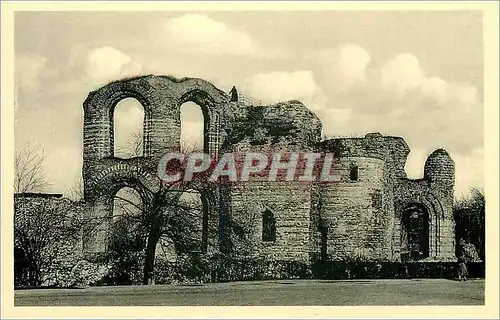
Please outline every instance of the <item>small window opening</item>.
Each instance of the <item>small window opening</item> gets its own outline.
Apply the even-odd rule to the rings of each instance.
[[[266,210],[263,214],[262,219],[262,227],[263,225],[262,234],[262,241],[271,242],[275,242],[276,240],[276,223],[274,215],[270,210]]]
[[[357,181],[358,179],[358,166],[352,165],[351,164],[350,171],[350,180],[353,181]]]

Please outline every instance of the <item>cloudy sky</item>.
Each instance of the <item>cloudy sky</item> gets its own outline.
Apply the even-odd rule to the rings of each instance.
[[[49,192],[64,192],[81,176],[81,161],[83,112],[82,103],[90,91],[120,77],[143,74],[168,74],[180,77],[201,77],[227,91],[234,85],[255,98],[267,103],[296,99],[301,100],[322,119],[326,137],[360,136],[372,131],[404,137],[411,149],[406,168],[409,178],[420,178],[423,174],[423,165],[428,154],[440,146],[447,149],[456,163],[456,195],[460,196],[472,186],[483,187],[483,45],[481,13],[472,11],[448,12],[442,11],[380,12],[214,12],[18,12],[15,17],[16,124],[15,129],[16,150],[30,144],[42,145],[47,152],[46,171],[52,183]],[[125,140],[130,132],[137,130],[142,111],[134,101],[124,101],[117,108],[117,141]],[[186,123],[183,135],[189,139],[199,137],[199,110],[194,106],[188,106],[182,110]]]

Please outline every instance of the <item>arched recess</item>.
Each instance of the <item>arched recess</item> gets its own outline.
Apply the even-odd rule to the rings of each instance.
[[[210,201],[206,194],[195,189],[188,189],[182,193],[179,199],[179,214],[183,215],[179,222],[189,224],[184,226],[189,234],[190,242],[194,245],[188,250],[192,251],[206,253],[208,246],[208,239],[209,215]]]
[[[186,153],[195,151],[196,152],[208,152],[208,142],[209,140],[208,135],[210,123],[210,117],[206,108],[205,109],[193,102],[189,101],[182,104],[180,108],[180,120],[181,130],[180,139],[181,151]]]
[[[137,162],[133,159],[110,159],[110,164],[100,168],[88,179],[86,199],[91,202],[102,199],[98,201],[111,201],[110,199],[115,196],[116,192],[123,187],[129,187],[133,188],[140,193],[143,199],[147,199],[147,195],[156,192],[160,186],[160,180],[152,173],[142,167],[142,160]]]
[[[223,132],[227,127],[229,123],[228,113],[226,115],[226,107],[229,100],[228,95],[214,87],[212,84],[200,79],[188,79],[182,82],[182,93],[178,101],[178,107],[182,106],[185,102],[191,102],[196,104],[201,108],[203,116],[204,129],[203,140],[204,140],[203,147],[205,153],[212,153],[216,152],[223,142]]]
[[[431,252],[430,248],[431,244],[431,239],[430,235],[432,231],[430,225],[431,216],[427,207],[420,203],[409,203],[402,209],[401,220],[401,252],[402,260],[418,261],[429,257]]]
[[[144,110],[143,133],[143,156],[149,156],[151,140],[150,134],[151,128],[151,117],[152,111],[148,96],[148,88],[143,85],[139,84],[140,79],[113,82],[89,94],[83,105],[84,107],[84,160],[100,159],[114,156],[114,111],[117,104],[124,99],[132,98],[138,101]]]
[[[188,92],[182,96],[179,105],[181,109],[181,116],[186,110],[182,110],[186,107],[192,110],[198,107],[201,111],[203,127],[203,143],[202,148],[204,153],[209,153],[211,145],[214,141],[214,134],[216,134],[219,128],[217,116],[213,114],[213,109],[216,109],[216,104],[210,94],[205,91],[199,89],[195,89]],[[182,122],[181,124],[181,131],[182,129]],[[199,118],[199,110],[198,113]]]
[[[113,134],[112,138],[113,156],[120,158],[131,158],[144,156],[145,116],[144,108],[139,101],[133,98],[128,98],[121,100],[114,106],[112,115],[111,116],[113,120]]]
[[[88,199],[89,203],[92,207],[90,215],[95,218],[96,225],[89,224],[89,231],[85,234],[84,249],[87,252],[101,253],[109,251],[115,243],[115,236],[121,236],[124,232],[117,232],[117,222],[121,222],[119,225],[123,227],[128,226],[141,227],[140,223],[129,223],[133,221],[138,221],[136,214],[141,214],[140,209],[146,202],[147,194],[145,186],[137,177],[126,177],[113,174],[120,171],[112,171],[112,173],[100,179],[96,189],[92,189],[93,193]],[[129,204],[126,209],[122,207],[123,210],[120,214],[115,210],[118,205],[115,201],[117,197],[122,197],[124,192],[127,196],[122,199],[129,199]],[[123,206],[125,201],[121,201]]]

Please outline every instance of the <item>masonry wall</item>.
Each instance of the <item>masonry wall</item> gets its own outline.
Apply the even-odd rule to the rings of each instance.
[[[321,252],[324,247],[322,232],[326,226],[326,248],[329,258],[336,260],[362,259],[367,260],[397,261],[400,257],[401,217],[405,207],[411,202],[422,203],[434,218],[431,223],[429,240],[432,258],[443,259],[454,256],[454,225],[452,213],[454,177],[454,164],[444,150],[433,153],[426,162],[425,178],[418,180],[408,180],[404,168],[409,149],[402,138],[372,133],[360,138],[346,138],[321,141],[321,120],[299,101],[287,101],[268,106],[252,106],[237,102],[229,102],[229,96],[204,80],[152,75],[113,82],[90,94],[84,104],[84,154],[83,175],[85,187],[85,198],[97,216],[109,216],[112,206],[109,201],[121,187],[137,185],[154,189],[159,185],[156,175],[158,161],[165,152],[180,151],[180,109],[182,104],[189,101],[197,103],[204,113],[205,139],[205,150],[213,155],[222,152],[242,153],[247,152],[333,152],[337,160],[334,167],[342,177],[341,181],[326,184],[278,181],[271,181],[258,176],[248,182],[239,182],[213,188],[209,193],[209,239],[205,239],[211,251],[225,238],[216,232],[225,232],[224,220],[234,219],[247,226],[248,233],[248,254],[270,260],[290,260],[307,261]],[[144,157],[132,159],[118,159],[113,156],[113,114],[115,105],[121,100],[130,97],[137,99],[145,108],[144,131]],[[262,213],[266,210],[273,212],[276,220],[276,242],[262,242]],[[97,250],[104,250],[105,226],[100,237],[96,237]],[[352,166],[358,166],[358,179],[351,181],[349,171]]]
[[[235,220],[248,226],[250,230],[248,238],[252,244],[249,255],[267,260],[287,260],[308,262],[310,257],[310,239],[309,235],[310,227],[310,218],[311,198],[310,185],[302,184],[295,182],[249,182],[234,184],[231,189],[232,207],[232,214]],[[270,242],[262,241],[262,215],[266,209],[271,210],[276,220],[276,241]]]
[[[285,181],[286,171],[282,170],[278,172],[277,181],[268,181],[270,162],[260,175],[252,175],[248,182],[231,183],[231,215],[235,220],[248,226],[249,255],[269,261],[277,260],[309,262],[311,250],[311,233],[312,182],[299,182],[296,178],[303,174],[303,167],[299,165],[295,173],[295,181]],[[232,143],[228,150],[237,154],[256,152],[267,154],[271,157],[273,153],[287,154],[291,152],[297,152],[299,159],[301,153],[314,151],[316,145],[320,138],[321,123],[317,117],[298,101],[289,101],[266,107],[249,107],[245,109],[237,109],[234,114],[239,117],[239,121],[233,122],[232,134],[229,138]],[[276,226],[276,241],[263,241],[262,235],[263,231],[262,216],[265,210],[270,210],[274,215]],[[242,168],[244,157],[237,158],[237,167]]]
[[[387,188],[385,162],[379,159],[364,157],[341,157],[337,163],[337,171],[341,173],[342,181],[320,187],[320,219],[326,220],[328,233],[327,240],[327,251],[330,259],[337,260],[361,259],[366,260],[381,260],[390,261],[392,257],[392,243],[393,211],[390,192]],[[358,180],[350,181],[349,170],[352,165],[358,166]],[[316,251],[321,245],[317,239],[322,239],[319,230],[316,234]]]
[[[396,219],[395,232],[400,236],[403,226],[401,220],[405,212],[405,208],[410,204],[415,203],[423,205],[429,215],[429,261],[446,261],[455,260],[455,223],[453,215],[454,164],[453,161],[443,149],[438,149],[429,155],[424,166],[424,178],[412,180],[408,179],[401,179],[396,181],[395,188]],[[399,241],[396,246],[397,251],[403,250]]]

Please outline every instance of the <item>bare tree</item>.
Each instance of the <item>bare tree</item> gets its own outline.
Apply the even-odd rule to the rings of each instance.
[[[144,146],[143,141],[143,133],[139,131],[140,132],[133,132],[129,134],[128,138],[125,143],[126,144],[116,146],[115,153],[115,157],[126,158],[130,158],[139,157],[143,156],[143,150]]]
[[[115,219],[119,217],[120,221],[125,221],[125,224],[133,225],[136,232],[144,232],[145,255],[142,284],[149,284],[153,282],[154,265],[157,243],[163,238],[167,238],[173,242],[177,252],[186,252],[194,249],[199,243],[194,235],[198,233],[195,222],[203,208],[193,205],[192,199],[182,199],[183,194],[194,192],[189,184],[179,182],[168,184],[158,180],[158,188],[154,189],[140,183],[133,189],[128,188],[116,195],[114,205]],[[141,134],[132,134],[126,146],[119,153],[129,158],[136,158],[143,155],[143,138]],[[181,152],[188,154],[194,152],[201,152],[200,147],[193,143],[183,142],[181,146]]]
[[[68,199],[70,199],[74,201],[79,201],[83,199],[84,197],[84,193],[83,180],[80,176],[77,181],[74,184],[67,188],[65,195]]]
[[[138,186],[141,199],[136,196],[127,192],[122,195],[115,196],[115,208],[116,216],[122,220],[127,220],[137,226],[137,230],[144,232],[145,240],[145,252],[142,284],[151,284],[153,280],[154,263],[157,245],[161,238],[165,238],[170,240],[174,243],[177,252],[188,252],[195,249],[200,241],[193,235],[199,233],[195,221],[199,217],[203,209],[199,206],[193,204],[192,198],[182,200],[182,195],[188,193],[195,191],[189,190],[189,186],[181,183],[168,185],[162,184],[158,190],[153,190],[143,185]]]
[[[45,175],[43,166],[46,158],[44,148],[31,145],[28,145],[22,149],[15,152],[14,169],[15,172],[14,189],[16,193],[31,192],[40,192],[50,185]]]

